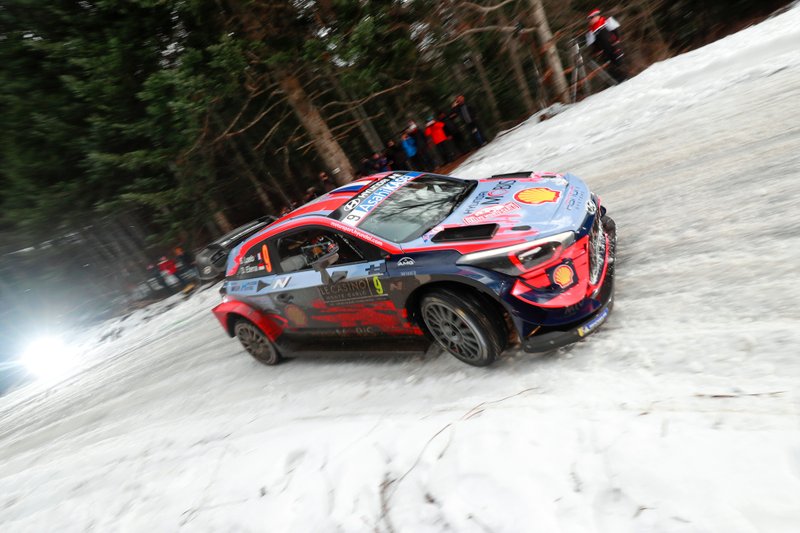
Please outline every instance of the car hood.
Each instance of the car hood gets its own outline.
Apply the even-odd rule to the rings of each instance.
[[[479,231],[469,241],[484,240],[497,241],[529,239],[547,236],[569,230],[577,230],[584,221],[592,194],[583,181],[571,174],[549,174],[525,173],[481,180],[471,193],[454,212],[433,229],[411,243],[409,247],[430,245],[445,241],[454,242],[462,239],[446,238],[449,229],[486,225],[498,225],[485,237],[481,237]]]

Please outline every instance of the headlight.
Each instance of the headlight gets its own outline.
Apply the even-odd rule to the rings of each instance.
[[[574,243],[575,237],[574,233],[570,231],[537,240],[516,245],[493,249],[464,255],[458,260],[457,264],[469,265],[496,271],[513,276],[517,276],[558,259],[561,255],[562,251]]]

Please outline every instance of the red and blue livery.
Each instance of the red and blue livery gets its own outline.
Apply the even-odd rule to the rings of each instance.
[[[229,254],[223,301],[212,310],[229,335],[238,337],[245,349],[263,364],[276,364],[284,356],[326,353],[402,352],[423,350],[432,340],[463,362],[481,367],[492,363],[511,342],[530,352],[548,351],[575,342],[595,331],[606,319],[612,307],[616,228],[600,201],[579,178],[570,174],[523,172],[475,180],[418,172],[389,172],[354,181],[300,207],[240,244]]]

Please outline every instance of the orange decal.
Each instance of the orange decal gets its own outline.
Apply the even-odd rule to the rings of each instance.
[[[554,202],[559,198],[561,192],[552,190],[548,188],[530,188],[517,192],[514,197],[518,201],[527,204],[538,204]]]
[[[572,268],[565,264],[557,267],[553,273],[553,280],[559,287],[564,288],[568,287],[573,283],[574,275]]]
[[[261,252],[262,258],[264,262],[265,268],[267,272],[272,272],[272,267],[267,246],[265,243],[262,247]]]
[[[308,322],[308,318],[304,311],[298,306],[294,304],[289,304],[284,308],[284,313],[288,320],[290,324],[296,327],[303,327],[307,326]]]

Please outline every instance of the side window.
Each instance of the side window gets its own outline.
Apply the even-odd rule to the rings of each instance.
[[[334,265],[340,265],[360,262],[366,260],[364,252],[354,246],[350,237],[345,237],[335,232],[320,228],[315,228],[293,233],[282,237],[278,240],[277,253],[280,262],[281,270],[285,273],[311,269],[308,258],[315,256],[323,256],[327,250],[337,247],[339,257]]]
[[[245,279],[269,275],[274,272],[274,267],[271,259],[267,239],[249,248],[245,253],[241,260],[235,276],[238,279]]]

